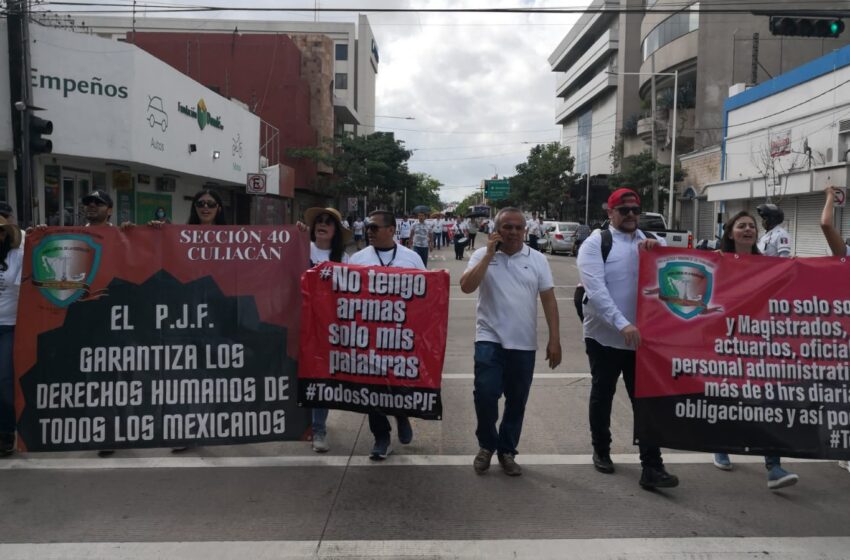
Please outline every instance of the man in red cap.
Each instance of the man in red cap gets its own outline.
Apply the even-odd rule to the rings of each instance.
[[[639,195],[631,189],[621,188],[612,193],[608,200],[609,230],[595,230],[584,242],[577,260],[577,264],[585,291],[583,331],[592,377],[592,384],[589,402],[589,419],[592,438],[594,467],[600,472],[608,474],[615,472],[610,456],[611,435],[610,428],[610,415],[618,378],[622,372],[630,400],[634,400],[635,372],[635,352],[641,341],[636,322],[638,255],[639,249],[650,249],[663,241],[648,238],[637,226],[641,210]],[[647,489],[676,487],[679,479],[665,470],[659,447],[639,444],[642,473],[639,486]]]

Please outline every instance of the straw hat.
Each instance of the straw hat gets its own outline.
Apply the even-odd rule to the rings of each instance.
[[[341,229],[342,235],[343,243],[347,244],[351,242],[353,234],[349,229],[342,226],[342,217],[339,211],[333,208],[310,207],[306,210],[304,216],[304,221],[309,229],[312,230],[314,222],[319,215],[324,214],[330,215],[337,221],[337,227]]]
[[[11,236],[11,248],[17,248],[21,246],[22,237],[20,228],[16,225],[10,223],[7,219],[0,216],[0,226],[5,232],[7,236]]]

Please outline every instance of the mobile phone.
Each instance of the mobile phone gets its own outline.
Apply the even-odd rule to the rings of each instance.
[[[497,252],[500,250],[502,243],[503,242],[499,241],[496,246],[495,249],[496,253]]]

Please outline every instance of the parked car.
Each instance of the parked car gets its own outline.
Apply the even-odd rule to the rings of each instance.
[[[576,222],[556,222],[553,227],[547,230],[546,237],[546,247],[549,254],[564,253],[574,253],[576,242],[576,235],[580,224]]]

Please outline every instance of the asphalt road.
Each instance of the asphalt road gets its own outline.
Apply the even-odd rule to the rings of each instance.
[[[413,419],[415,438],[409,446],[394,444],[395,454],[377,465],[366,458],[373,442],[363,415],[332,410],[328,423],[331,451],[324,455],[313,454],[307,442],[193,448],[177,456],[166,450],[120,451],[107,460],[88,453],[18,455],[0,461],[0,559],[25,558],[393,558],[690,558],[850,558],[850,474],[832,462],[785,461],[801,478],[799,485],[777,492],[768,491],[761,457],[733,457],[736,469],[727,473],[712,467],[708,454],[665,451],[667,467],[681,478],[680,488],[652,493],[638,488],[640,469],[631,438],[631,410],[621,383],[612,418],[615,475],[598,474],[591,466],[586,402],[591,381],[572,295],[578,276],[572,256],[550,256],[561,318],[562,364],[550,371],[539,352],[518,458],[524,476],[509,479],[496,465],[485,476],[477,476],[470,465],[477,450],[472,392],[475,297],[462,293],[456,284],[465,266],[447,249],[437,252],[429,267],[450,269],[452,277],[449,329],[443,385],[444,419],[439,422]],[[547,337],[539,307],[541,349]]]

